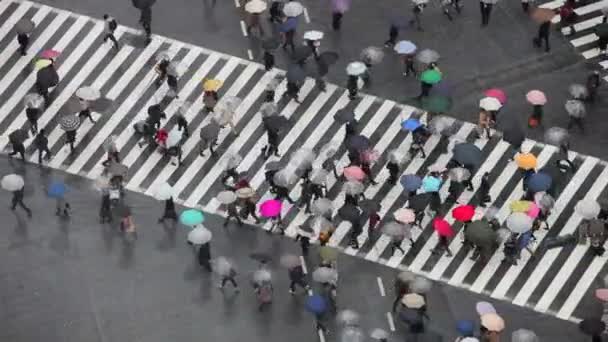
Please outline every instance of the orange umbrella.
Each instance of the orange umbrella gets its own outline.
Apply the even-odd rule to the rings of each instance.
[[[517,164],[519,168],[526,170],[530,170],[535,168],[537,163],[537,159],[536,158],[533,154],[529,153],[520,153],[516,155],[514,159]]]
[[[531,13],[531,17],[536,23],[541,24],[552,20],[552,19],[556,14],[553,10],[545,8],[537,8]]]

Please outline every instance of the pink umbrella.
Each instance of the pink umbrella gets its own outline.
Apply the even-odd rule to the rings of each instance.
[[[265,201],[261,204],[260,208],[260,212],[261,216],[265,217],[270,218],[276,217],[280,215],[282,207],[282,202],[279,200],[273,199]]]
[[[407,224],[412,223],[415,221],[415,213],[412,209],[406,208],[401,208],[394,212],[393,215],[396,221]]]
[[[538,90],[532,90],[527,93],[526,97],[527,101],[533,105],[542,105],[546,104],[547,100],[546,96],[542,91]]]
[[[378,151],[370,149],[362,152],[361,153],[361,159],[365,162],[372,163],[370,162],[375,162],[379,159],[380,155]]]
[[[537,218],[540,212],[540,208],[537,206],[535,202],[531,202],[530,206],[527,212],[527,215],[532,218]]]
[[[607,302],[608,302],[608,289],[596,289],[595,294],[596,298],[602,301]]]
[[[454,235],[455,234],[451,226],[446,220],[441,217],[437,217],[433,219],[433,226],[438,235],[445,237],[450,237]]]
[[[485,90],[484,94],[485,96],[495,98],[499,100],[501,104],[505,104],[507,100],[506,94],[505,94],[503,90],[495,88]]]
[[[53,59],[59,56],[60,54],[61,53],[57,51],[52,49],[48,49],[43,51],[42,52],[40,55],[41,58],[46,59]]]
[[[343,13],[349,10],[351,4],[351,0],[331,0],[331,7],[333,12]]]
[[[344,169],[343,172],[344,177],[348,180],[355,181],[361,181],[365,179],[366,175],[362,169],[360,167],[356,166],[351,166]]]

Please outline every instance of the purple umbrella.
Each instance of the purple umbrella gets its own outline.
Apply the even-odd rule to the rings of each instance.
[[[349,10],[349,9],[351,5],[351,0],[330,0],[331,4],[332,12],[336,12],[343,13]]]

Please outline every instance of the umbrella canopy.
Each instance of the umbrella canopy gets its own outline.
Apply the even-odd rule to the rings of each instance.
[[[342,218],[344,220],[352,222],[358,221],[359,218],[361,213],[357,207],[351,204],[345,204],[345,205],[341,207],[338,211],[338,216]]]
[[[338,255],[338,251],[334,248],[327,246],[323,246],[319,248],[319,255],[322,260],[326,262],[332,262],[337,260]]]
[[[425,176],[422,180],[422,187],[423,191],[428,192],[438,192],[442,184],[442,180],[436,177],[432,176]]]
[[[471,174],[469,170],[465,168],[459,167],[451,169],[450,169],[448,173],[448,177],[452,180],[450,181],[458,182],[462,182],[470,178]]]
[[[112,176],[126,177],[128,171],[128,167],[126,165],[116,162],[111,162],[108,168],[108,173]]]
[[[583,218],[588,220],[596,218],[600,214],[601,208],[598,202],[593,200],[580,200],[575,206],[575,211]]]
[[[537,157],[530,153],[518,153],[514,158],[514,159],[517,164],[519,168],[526,170],[531,170],[535,168],[536,168],[537,162]]]
[[[212,238],[212,233],[208,229],[201,226],[198,226],[189,232],[186,240],[195,245],[201,245],[209,242]]]
[[[313,184],[320,185],[324,185],[326,182],[329,173],[327,170],[323,169],[313,169],[313,170],[310,176],[310,180]]]
[[[237,198],[244,199],[250,198],[256,195],[255,191],[252,188],[248,187],[244,187],[236,190],[236,194]]]
[[[596,219],[592,220],[591,219],[588,230],[588,234],[594,236],[592,235],[600,236],[604,235],[604,222],[600,220]]]
[[[408,284],[415,280],[417,277],[415,273],[405,270],[407,271],[401,271],[401,272],[397,274],[397,280],[405,284]]]
[[[494,97],[485,97],[480,100],[479,105],[480,108],[487,111],[495,111],[499,110],[502,106],[501,102],[496,98]]]
[[[53,181],[48,187],[47,191],[47,195],[52,198],[63,198],[65,194],[68,190],[67,186],[62,182],[57,181]]]
[[[327,304],[325,298],[317,294],[314,295],[310,296],[309,295],[306,299],[305,306],[308,311],[316,315],[317,315],[321,314],[325,312],[327,308]]]
[[[265,164],[265,169],[268,171],[277,171],[283,168],[283,164],[281,162],[277,161],[272,161]]]
[[[49,66],[43,68],[37,71],[37,82],[40,86],[44,88],[48,88],[53,87],[57,85],[59,81],[59,76],[53,66],[49,64]]]
[[[313,272],[312,276],[313,280],[320,283],[327,283],[336,284],[338,280],[338,274],[336,270],[332,268],[328,267],[319,267]]]
[[[346,194],[351,195],[358,195],[364,192],[364,186],[361,182],[355,181],[348,181],[343,185],[342,189]]]
[[[43,50],[40,54],[40,58],[49,59],[53,59],[59,56],[60,54],[60,52],[52,49],[45,49],[47,50]]]
[[[45,68],[53,64],[53,63],[51,60],[47,59],[40,59],[35,62],[35,68],[36,70],[40,70]]]
[[[369,139],[365,136],[361,135],[355,135],[357,136],[353,136],[349,137],[346,143],[348,149],[351,150],[362,151],[370,148],[370,143]]]
[[[588,93],[587,89],[584,85],[580,84],[571,84],[568,89],[571,96],[576,99],[583,99],[587,97]]]
[[[452,106],[452,102],[451,98],[445,96],[437,95],[431,95],[422,99],[422,108],[429,112],[436,113],[444,113],[449,111]],[[446,119],[444,122],[449,123],[446,117],[442,117]],[[451,126],[451,120],[446,128]],[[439,132],[435,134],[439,134]]]
[[[492,229],[487,221],[483,220],[477,220],[479,221],[474,221],[468,224],[465,233],[465,239],[473,244],[477,246],[491,246],[497,241],[498,237],[496,232]]]
[[[546,191],[550,189],[552,184],[552,177],[547,172],[541,171],[530,176],[527,180],[527,186],[529,191],[533,193],[542,191]]]
[[[322,31],[314,30],[309,30],[311,31],[306,31],[303,36],[303,39],[308,40],[315,41],[320,40],[324,37],[324,33]]]
[[[475,207],[471,205],[461,205],[457,207],[452,211],[452,215],[455,220],[462,222],[466,222],[471,221],[471,220],[475,214]]]
[[[547,8],[543,8],[537,7],[532,11],[531,16],[532,19],[539,24],[545,23],[546,22],[550,22],[556,14],[555,11]]]
[[[415,292],[413,293],[423,294],[427,293],[431,290],[432,286],[432,282],[428,279],[424,277],[420,276],[416,276],[414,280],[410,283],[410,291]]]
[[[454,120],[446,116],[440,115],[435,115],[428,124],[428,128],[431,133],[436,134],[445,134],[452,126]],[[434,98],[440,98],[435,96],[431,96]],[[423,100],[423,106],[424,104],[424,98]],[[441,97],[444,98],[446,97]],[[451,104],[451,99],[450,102]],[[431,109],[426,109],[429,110]]]
[[[542,105],[546,104],[547,100],[546,96],[542,91],[538,90],[531,90],[526,94],[526,98],[529,103],[533,105]]]
[[[71,115],[67,115],[60,118],[59,123],[62,129],[66,131],[72,131],[76,130],[79,126],[80,124],[80,120],[78,116],[70,114]]]
[[[105,139],[103,143],[103,147],[106,152],[115,151],[117,151],[117,148],[116,143],[118,139],[118,136],[114,135],[110,135]]]
[[[412,132],[416,130],[418,128],[422,126],[422,125],[418,119],[414,118],[409,118],[409,119],[402,121],[401,125],[402,129],[408,131]]]
[[[277,171],[273,177],[273,180],[276,185],[283,187],[289,187],[297,182],[297,178],[298,176],[293,172],[291,172],[285,169],[286,170]]]
[[[537,192],[534,196],[534,200],[537,206],[546,212],[551,210],[555,204],[555,202],[554,198],[550,195],[544,192]]]
[[[268,117],[273,116],[278,114],[278,109],[277,105],[273,102],[265,102],[260,108],[260,112],[263,117]]]
[[[463,165],[476,165],[480,162],[482,157],[482,153],[480,149],[475,145],[471,143],[460,143],[455,146],[453,150],[453,159]]]
[[[170,51],[165,50],[158,52],[155,56],[156,63],[157,62],[168,61],[172,58],[169,52]]]
[[[600,289],[596,289],[595,293],[595,297],[601,301],[606,302],[608,302],[608,289],[604,288]]]
[[[441,236],[443,236],[450,237],[454,235],[454,232],[451,226],[446,220],[441,217],[435,217],[433,220],[433,227],[436,232]]]
[[[324,216],[327,214],[331,214],[333,211],[333,206],[332,201],[326,198],[317,198],[313,203],[311,209],[312,213],[315,215],[320,216]]]
[[[473,335],[475,330],[475,324],[473,321],[469,320],[458,320],[456,326],[457,330],[460,335],[468,336],[469,335]]]
[[[403,164],[407,162],[411,159],[409,155],[406,151],[402,151],[398,149],[394,149],[390,151],[389,150],[388,159],[391,163],[399,164],[399,165]]]
[[[342,330],[339,342],[365,342],[366,340],[366,336],[362,330],[362,328],[349,326]]]
[[[365,62],[373,65],[381,63],[384,57],[384,53],[383,49],[378,47],[371,46],[362,50],[360,57]]]
[[[504,320],[500,316],[495,313],[486,313],[488,314],[481,315],[481,325],[490,331],[495,332],[500,332],[505,329],[505,325]]]
[[[301,3],[300,3],[296,1],[290,1],[283,6],[283,13],[288,17],[294,17],[298,16],[302,14],[304,10],[304,8]]]
[[[166,143],[167,148],[173,147],[179,145],[183,137],[183,131],[181,131],[177,128],[173,128],[169,133],[167,138]]]
[[[415,212],[419,212],[423,211],[430,202],[433,195],[432,193],[421,193],[423,194],[418,194],[409,198],[408,203],[408,207],[415,211]]]
[[[93,186],[96,190],[100,191],[104,191],[109,188],[109,181],[108,177],[102,176],[100,176],[96,179],[95,180]]]
[[[219,193],[218,192],[217,199],[218,201],[223,204],[229,204],[233,203],[237,200],[237,196],[235,192],[233,191],[226,190]]]
[[[238,167],[240,163],[241,163],[243,159],[241,155],[237,153],[232,153],[227,156],[226,161],[225,160],[226,166],[225,164],[226,169],[232,169]]]
[[[212,261],[212,268],[214,272],[221,276],[228,276],[234,269],[232,262],[227,259],[227,258],[223,256],[219,256]]]
[[[503,105],[507,102],[507,97],[503,90],[496,88],[492,88],[485,91],[484,94],[487,97],[496,98]]]
[[[605,38],[603,37],[608,37],[608,23],[603,23],[595,26],[594,29],[595,33],[600,37]]]
[[[172,186],[166,182],[164,182],[155,187],[154,192],[153,190],[154,196],[155,198],[162,201],[171,199],[175,196],[175,192]]]
[[[313,52],[311,48],[309,46],[306,45],[302,46],[297,46],[291,56],[292,60],[299,62],[304,61],[311,56],[312,56]],[[303,68],[299,65],[298,66],[299,68]]]
[[[591,336],[596,335],[601,335],[604,331],[606,327],[606,324],[599,319],[585,319],[579,323],[579,328],[583,333]]]
[[[425,49],[421,51],[416,55],[416,58],[420,63],[427,64],[433,63],[438,61],[440,57],[439,53],[433,50],[429,49]]]
[[[359,203],[359,208],[360,206],[361,210],[367,213],[372,213],[377,212],[381,210],[381,206],[378,200],[371,198],[370,199],[366,199],[362,201]]]
[[[417,51],[417,47],[413,42],[406,40],[402,40],[397,43],[394,47],[394,51],[398,53],[399,54],[413,54]]]
[[[384,340],[388,339],[389,335],[387,331],[384,330],[379,328],[376,328],[371,331],[370,336],[372,339],[379,340]]]
[[[193,227],[199,225],[204,222],[204,216],[202,212],[198,210],[193,209],[189,209],[181,212],[180,217],[180,222],[185,225],[191,227]]]
[[[260,209],[260,213],[263,217],[272,218],[279,216],[281,212],[282,206],[282,202],[279,200],[273,199],[265,201],[261,204]]]
[[[200,138],[207,141],[214,141],[218,136],[221,129],[221,126],[214,120],[210,120],[208,124],[201,128],[200,133]]]
[[[298,65],[296,64],[291,64],[288,68],[286,77],[287,77],[288,82],[297,83],[299,83],[303,81],[306,77],[305,71]]]
[[[510,208],[512,212],[527,212],[530,208],[533,202],[521,200],[516,200],[518,201],[514,201],[510,204]]]
[[[404,295],[401,301],[407,308],[414,309],[419,309],[423,307],[426,303],[424,297],[419,294],[415,293],[410,293],[405,295]]]
[[[358,76],[364,73],[367,69],[367,68],[364,63],[360,62],[352,62],[347,65],[346,71],[347,75],[352,76]]]
[[[141,10],[148,8],[149,8],[157,1],[155,0],[132,0],[133,6]]]
[[[130,206],[127,205],[123,203],[120,203],[116,208],[115,206],[114,211],[117,216],[125,218],[126,217],[130,216],[132,213]]]
[[[256,13],[261,13],[265,10],[266,10],[267,6],[266,2],[261,0],[251,0],[245,4],[245,11],[249,13],[258,14]]]
[[[559,146],[568,142],[569,138],[569,134],[568,130],[560,127],[551,127],[545,131],[544,138],[547,143],[552,145]]]
[[[406,237],[410,237],[410,230],[408,226],[397,222],[391,222],[384,224],[382,228],[382,232],[388,236],[395,239],[401,240]]]
[[[253,274],[252,279],[255,284],[262,284],[271,282],[272,276],[271,272],[267,269],[257,269]]]
[[[220,80],[214,79],[203,79],[202,85],[204,91],[216,91],[220,89],[223,84],[224,83]]]
[[[34,22],[32,20],[25,18],[21,18],[15,25],[15,30],[20,34],[28,34],[32,32],[34,30],[35,26]]]
[[[525,139],[525,134],[520,125],[512,123],[504,130],[502,139],[510,144],[515,147],[519,147]]]
[[[349,167],[343,169],[343,174],[346,179],[350,181],[361,181],[366,178],[366,175],[364,171],[358,166],[349,166]]]
[[[11,144],[20,144],[27,140],[29,136],[28,131],[27,131],[23,129],[17,129],[15,130],[9,134],[9,140]]]
[[[334,114],[334,120],[340,124],[344,124],[352,121],[355,120],[355,116],[354,111],[347,108],[343,108],[339,110]]]
[[[16,191],[23,189],[24,185],[24,180],[22,176],[15,174],[8,174],[10,175],[5,175],[2,179],[0,183],[3,189],[11,192]]]
[[[40,95],[36,93],[30,93],[26,95],[25,94],[23,101],[25,107],[30,108],[34,108],[41,109],[44,105],[44,98]]]
[[[429,84],[436,84],[440,82],[442,78],[442,74],[437,70],[433,69],[428,69],[430,70],[426,70],[421,74],[420,79],[423,82]]]
[[[415,220],[415,213],[412,209],[406,208],[401,208],[396,211],[393,214],[395,220],[402,223],[407,224],[413,223]]]
[[[286,254],[281,256],[280,260],[280,264],[284,267],[290,269],[301,265],[300,257],[297,256],[293,254]]]
[[[527,329],[519,329],[517,330],[516,330],[512,333],[511,342],[540,342],[540,340],[536,334],[532,331]]]
[[[583,102],[579,100],[567,100],[565,104],[565,108],[569,116],[571,116],[577,118],[581,118],[585,117],[586,113],[586,110],[585,106]]]
[[[519,234],[529,231],[532,227],[534,220],[525,213],[519,212],[515,212],[517,213],[512,213],[507,217],[506,224],[507,227],[511,232]]]
[[[339,54],[335,52],[331,51],[326,51],[319,54],[319,62],[326,66],[333,65],[339,58]]]
[[[310,148],[302,147],[297,150],[291,154],[290,161],[289,163],[293,166],[300,168],[306,169],[312,165],[312,163],[316,158],[315,152]]]
[[[481,301],[476,303],[476,311],[480,317],[481,316],[487,314],[496,314],[496,310],[494,306],[490,303],[485,301]]]

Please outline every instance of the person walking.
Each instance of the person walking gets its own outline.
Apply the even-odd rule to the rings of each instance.
[[[142,9],[141,8],[141,13],[139,21],[143,28],[146,36],[146,45],[148,45],[151,41],[151,24],[152,16],[151,9],[150,7],[146,7]]]
[[[146,124],[150,125],[152,127],[156,130],[159,130],[161,126],[161,119],[165,119],[166,115],[161,106],[161,104],[155,104],[149,107],[148,107],[147,111],[148,115],[146,119]]]
[[[177,213],[175,209],[175,205],[172,197],[164,201],[165,203],[163,215],[158,219],[158,223],[162,223],[167,219],[172,219],[175,223],[178,219]]]
[[[491,12],[493,7],[493,3],[485,2],[488,0],[481,0],[480,2],[481,22],[481,26],[483,27],[488,25],[489,23]]]
[[[407,77],[411,74],[415,77],[417,76],[417,72],[414,66],[414,54],[404,54],[402,58],[404,66],[404,69],[403,76]]]
[[[81,109],[78,115],[79,119],[82,121],[82,117],[87,118],[92,122],[90,123],[95,123],[96,121],[92,118],[90,108],[90,101],[85,100],[81,98],[78,98]]]
[[[281,23],[282,17],[282,1],[278,0],[273,0],[270,6],[269,11],[269,16],[268,20],[272,23],[278,24]]]
[[[102,193],[101,205],[100,208],[99,215],[100,219],[100,223],[112,222],[111,200],[110,197],[109,191],[108,191],[104,189]]]
[[[420,4],[416,4],[412,9],[413,16],[415,16],[408,22],[411,27],[415,25],[418,31],[423,31],[423,29],[421,25],[421,15],[423,11],[427,4],[421,3]]]
[[[51,157],[51,152],[48,147],[48,138],[46,137],[46,133],[45,129],[41,129],[34,139],[34,145],[38,151],[38,163],[42,165],[42,156],[44,152],[45,154],[45,159],[49,160]]]
[[[279,149],[280,140],[279,133],[277,132],[271,131],[267,131],[267,145],[262,148],[263,159],[267,159],[272,155],[277,156],[275,157],[280,157],[278,149]]]
[[[254,219],[256,223],[257,224],[261,223],[261,221],[257,215],[256,212],[256,203],[252,196],[248,198],[246,198],[242,199],[241,204],[242,205],[241,218],[246,219],[251,215]]]
[[[227,271],[222,274],[221,275],[220,285],[217,287],[221,290],[224,289],[227,282],[230,282],[237,293],[240,291],[239,288],[238,284],[235,279],[235,278],[237,274],[236,269],[232,264],[228,264],[229,268]]]
[[[38,120],[41,112],[39,108],[32,107],[28,106],[27,108],[26,106],[26,116],[29,123],[31,132],[35,135],[37,133],[38,129]]]
[[[107,14],[104,14],[103,17],[105,24],[105,34],[103,39],[104,43],[109,39],[111,40],[116,51],[120,50],[119,49],[119,44],[115,36],[114,35],[116,29],[118,25],[116,20],[112,17]]]
[[[12,147],[13,151],[9,153],[9,157],[12,157],[18,153],[20,154],[23,160],[25,160],[25,147],[22,141],[15,140],[11,139],[11,137],[9,134],[9,141]]]
[[[306,281],[306,276],[301,265],[298,265],[289,269],[288,268],[288,273],[290,281],[289,292],[293,296],[296,292],[296,285],[307,291],[311,288]]]
[[[538,34],[536,38],[534,38],[533,43],[537,48],[541,48],[542,47],[542,43],[544,40],[545,46],[545,52],[549,52],[550,50],[549,38],[550,32],[551,21],[546,21],[539,25]]]
[[[310,244],[310,238],[312,238],[312,234],[310,233],[310,229],[307,228],[303,226],[299,226],[296,231],[296,236],[295,240],[299,242],[301,247],[302,255],[305,259],[308,256]]]
[[[575,25],[578,16],[575,11],[576,1],[574,0],[567,0],[564,4],[559,10],[561,26],[562,27],[568,26],[570,30],[570,34],[576,34]]]
[[[392,23],[389,28],[389,38],[384,42],[384,46],[387,48],[391,48],[392,49],[396,43],[396,41],[398,37],[399,31],[399,27],[396,23]]]
[[[202,244],[199,246],[198,253],[198,259],[199,265],[200,265],[206,270],[209,272],[212,272],[211,261],[210,241],[206,243]]]
[[[204,112],[205,110],[208,114],[214,111],[215,106],[219,100],[219,96],[216,90],[208,90],[203,92],[203,96]]]
[[[487,172],[483,174],[477,194],[479,202],[479,206],[482,207],[486,207],[487,203],[492,201],[491,200],[490,191],[489,172]]]
[[[231,219],[235,219],[239,226],[243,227],[243,222],[239,214],[238,209],[235,202],[227,204],[226,205],[226,209],[227,215],[224,221],[223,226],[224,228],[227,227],[230,222]]]
[[[586,101],[590,103],[594,102],[597,94],[597,90],[601,84],[601,80],[600,73],[598,70],[594,70],[592,73],[587,76],[586,83],[586,87],[588,94]]]
[[[295,51],[295,46],[294,39],[296,31],[297,23],[297,19],[294,17],[283,17],[283,21],[279,28],[279,32],[282,38],[283,43],[282,47],[285,51],[289,45],[293,54]]]
[[[24,195],[24,187],[21,188],[21,189],[14,191],[13,190],[13,194],[11,202],[11,210],[14,212],[18,204],[26,213],[27,213],[28,217],[32,218],[32,213],[31,209],[26,206],[23,201]]]
[[[65,131],[67,132],[65,134],[66,140],[65,144],[69,144],[70,148],[70,152],[73,152],[74,150],[74,145],[76,141],[76,130]]]
[[[182,135],[186,137],[187,138],[189,137],[188,122],[186,118],[182,113],[178,113],[175,117],[175,120],[179,131],[183,130]]]
[[[530,128],[535,128],[542,125],[543,109],[543,105],[533,105],[533,111],[528,120],[528,124]]]
[[[29,35],[26,33],[18,33],[17,36],[17,41],[19,45],[19,51],[22,57],[27,55],[27,51],[29,44]]]
[[[349,93],[349,96],[348,96],[350,100],[354,100],[357,98],[358,90],[358,84],[359,76],[351,75],[349,75],[347,81],[347,89]]]
[[[263,37],[264,35],[264,31],[263,26],[262,26],[260,21],[261,13],[247,13],[247,15],[246,19],[247,25],[246,30],[248,34],[252,35],[256,35],[259,37]]]
[[[157,63],[155,67],[155,71],[157,72],[158,76],[155,82],[156,87],[160,87],[165,80],[166,80],[168,73],[168,69],[170,64],[170,60],[168,59],[163,59]]]
[[[56,197],[56,210],[55,215],[58,216],[62,216],[66,218],[70,216],[70,205],[65,199],[64,195]]]
[[[264,63],[265,71],[270,71],[274,68],[275,64],[275,57],[271,50],[269,49],[264,49],[263,56],[262,58]]]
[[[341,27],[344,13],[348,10],[350,0],[331,0],[332,22],[332,27],[334,31],[339,31]]]

